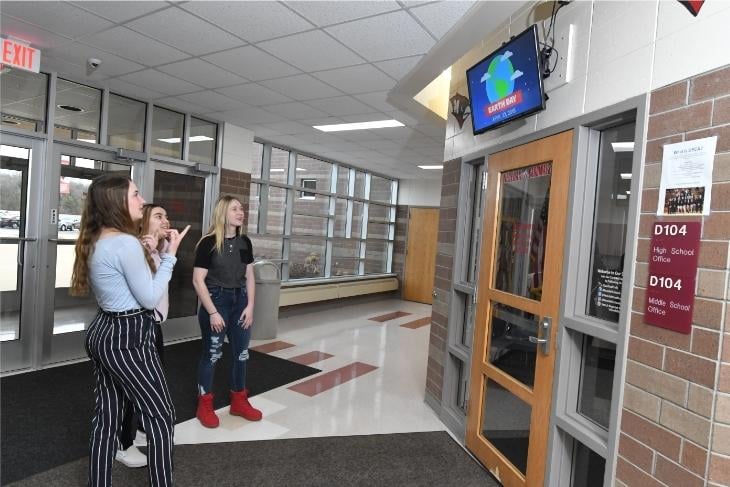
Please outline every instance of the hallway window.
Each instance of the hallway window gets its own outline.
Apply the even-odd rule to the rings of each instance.
[[[616,350],[615,344],[597,338],[585,335],[583,339],[579,393],[577,406],[578,412],[607,430],[609,426]]]
[[[37,132],[45,132],[48,79],[48,75],[41,73],[33,73],[11,68],[5,67],[0,78],[0,108],[2,115],[2,127],[14,128]]]
[[[98,133],[101,116],[101,90],[69,81],[59,78],[56,84],[56,102],[54,120],[54,139],[77,140],[92,143],[98,143]]]
[[[181,113],[176,112],[155,106],[153,110],[152,131],[152,154],[156,156],[160,156],[177,159],[182,159],[182,141],[185,116]]]
[[[214,165],[216,158],[217,134],[217,124],[206,121],[195,117],[191,117],[190,122],[190,132],[188,137],[189,151],[188,159],[193,162]]]
[[[107,144],[114,147],[129,149],[135,151],[144,151],[144,133],[146,118],[146,112],[147,106],[145,103],[122,96],[114,94],[109,95],[108,131]]]

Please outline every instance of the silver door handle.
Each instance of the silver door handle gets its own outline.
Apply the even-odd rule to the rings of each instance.
[[[552,321],[552,318],[548,316],[544,317],[539,326],[538,332],[538,336],[529,336],[529,342],[536,344],[541,348],[544,355],[548,355],[550,352],[550,333]]]

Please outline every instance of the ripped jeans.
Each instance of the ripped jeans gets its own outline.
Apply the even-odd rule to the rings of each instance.
[[[232,354],[230,384],[230,389],[237,392],[243,390],[246,385],[246,370],[249,353],[248,348],[252,328],[244,329],[240,320],[241,315],[248,302],[246,288],[244,287],[234,289],[210,286],[208,289],[213,302],[225,323],[225,328],[220,332],[212,331],[210,323],[210,317],[204,307],[200,307],[198,317],[201,330],[202,342],[201,356],[198,369],[198,394],[212,393],[214,372],[216,363],[222,356],[224,340],[227,335]]]

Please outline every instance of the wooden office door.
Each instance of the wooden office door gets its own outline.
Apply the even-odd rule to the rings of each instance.
[[[410,208],[409,213],[408,232],[405,262],[403,292],[403,299],[432,305],[432,296],[435,274],[435,262],[437,246],[439,215],[439,208]]]
[[[572,142],[572,130],[489,156],[488,178],[474,342],[467,426],[466,445],[505,486],[542,486],[544,482],[558,320]]]

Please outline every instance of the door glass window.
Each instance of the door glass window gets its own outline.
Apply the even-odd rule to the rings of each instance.
[[[516,467],[526,475],[530,434],[531,406],[491,379],[487,379],[483,412],[482,417],[482,435],[494,446]]]
[[[536,362],[536,345],[530,341],[529,336],[538,336],[539,318],[532,314],[503,304],[495,303],[492,308],[491,337],[489,343],[488,360],[492,364],[529,387],[533,387]]]
[[[184,128],[184,120],[185,118],[183,114],[155,106],[153,110],[152,129],[152,155],[161,156],[177,159],[182,159],[182,140]]]
[[[549,201],[552,164],[548,162],[504,172],[501,176],[501,186],[500,209],[498,227],[498,241],[495,280],[495,288],[516,295],[539,301],[541,300],[545,251],[547,239]]]
[[[109,95],[108,145],[140,152],[144,151],[144,135],[147,105],[145,103],[122,96],[114,94]]]
[[[2,126],[16,128],[30,131],[45,132],[48,82],[48,75],[41,73],[33,73],[4,66],[0,78],[0,109],[2,116]]]
[[[633,140],[635,129],[635,121],[627,124],[602,131],[600,137],[598,168],[591,257],[590,276],[586,314],[618,324],[621,305],[624,259],[632,176]]]
[[[57,80],[54,135],[54,139],[77,140],[92,143],[98,143],[98,130],[100,122],[101,98],[102,92],[98,89],[61,79]]]
[[[20,338],[20,319],[22,299],[22,274],[25,244],[18,239],[25,236],[25,217],[27,197],[28,173],[31,154],[30,149],[5,145],[0,145],[0,152],[0,214],[0,341],[16,340]]]
[[[603,485],[605,470],[605,459],[576,440],[573,440],[573,445],[571,487],[599,486]]]

